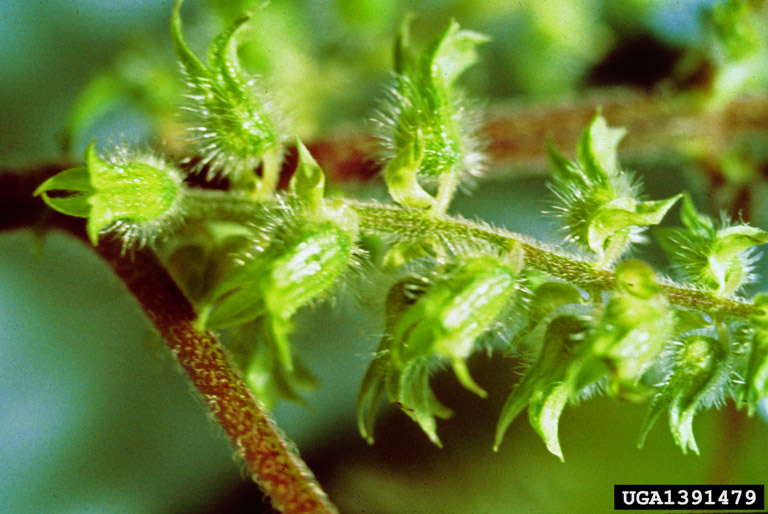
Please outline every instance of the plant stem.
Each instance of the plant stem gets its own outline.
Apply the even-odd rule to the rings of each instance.
[[[437,237],[437,243],[449,249],[460,249],[467,246],[467,242],[481,242],[490,246],[494,251],[505,253],[517,248],[523,250],[525,266],[545,273],[588,290],[613,290],[615,281],[613,271],[597,268],[594,262],[550,248],[545,245],[523,235],[458,218],[442,217],[433,217],[421,211],[370,202],[347,201],[347,203],[358,216],[359,227],[362,232],[380,235],[394,242],[422,243],[425,237]],[[722,297],[712,292],[683,287],[661,278],[661,287],[671,303],[684,307],[699,309],[712,313],[745,318],[760,313],[759,309],[740,299]]]
[[[628,134],[621,146],[622,155],[626,158],[655,156],[669,151],[690,153],[692,144],[706,158],[721,155],[724,149],[745,136],[756,134],[763,136],[768,132],[768,99],[764,96],[746,96],[735,99],[722,109],[708,112],[692,102],[682,101],[675,96],[620,90],[596,90],[586,98],[541,104],[517,102],[498,103],[489,108],[481,134],[488,142],[488,177],[514,176],[546,170],[548,165],[547,141],[562,149],[575,148],[582,131],[599,108],[612,126],[627,127]],[[306,145],[319,164],[335,180],[364,180],[376,176],[378,167],[371,157],[377,147],[375,139],[355,131],[345,131]]]
[[[222,346],[212,334],[195,328],[196,312],[151,251],[144,249],[130,249],[126,252],[119,241],[103,237],[96,250],[109,264],[141,305],[147,316],[163,337],[172,353],[189,377],[249,468],[253,478],[270,498],[274,507],[284,513],[332,513],[336,511],[310,471],[277,426],[268,411],[249,391],[230,363]],[[83,220],[53,213],[31,194],[45,176],[57,171],[56,167],[42,168],[36,173],[18,174],[0,173],[0,231],[29,227],[44,222],[46,226],[63,229],[87,242]]]
[[[146,314],[163,337],[174,356],[184,369],[219,423],[233,442],[239,455],[248,465],[253,478],[270,498],[275,508],[285,513],[323,513],[335,511],[309,469],[294,451],[263,405],[252,394],[229,362],[222,346],[210,332],[204,332],[195,328],[196,315],[192,307],[152,253],[142,250],[134,251],[132,257],[123,255],[119,243],[106,244],[100,243],[96,250],[113,268],[142,306]]]

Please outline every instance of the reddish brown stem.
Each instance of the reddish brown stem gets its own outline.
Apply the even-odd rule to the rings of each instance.
[[[196,314],[189,303],[153,254],[147,251],[136,251],[132,257],[121,254],[120,244],[101,242],[97,248],[138,301],[196,387],[248,466],[254,479],[270,497],[275,508],[285,513],[336,512],[309,469],[291,447],[265,408],[251,393],[231,365],[221,345],[211,333],[198,330],[194,325]]]
[[[543,104],[506,103],[493,105],[488,111],[482,135],[488,141],[489,177],[496,177],[506,174],[546,170],[548,160],[546,146],[548,139],[558,148],[568,153],[575,147],[581,133],[599,108],[611,126],[627,127],[628,133],[621,147],[622,155],[628,157],[653,155],[664,150],[690,150],[691,143],[708,154],[701,157],[719,156],[730,143],[746,135],[768,133],[768,98],[761,96],[737,98],[720,111],[706,111],[690,99],[624,90],[612,91],[599,91],[584,98]],[[365,179],[375,176],[379,168],[371,157],[376,147],[374,138],[357,132],[342,132],[310,144],[308,148],[323,169],[331,173],[336,180]]]
[[[197,389],[249,468],[253,478],[270,498],[274,507],[284,513],[331,513],[336,511],[310,471],[279,429],[266,409],[251,393],[233,368],[218,340],[209,332],[198,330],[194,325],[196,314],[192,306],[151,251],[139,248],[125,253],[118,241],[103,238],[95,250],[106,260],[137,300]],[[58,170],[58,166],[48,166],[27,174],[0,174],[0,230],[20,228],[38,223],[44,216],[46,226],[61,228],[86,241],[84,226],[81,220],[53,213],[31,194],[43,178]]]

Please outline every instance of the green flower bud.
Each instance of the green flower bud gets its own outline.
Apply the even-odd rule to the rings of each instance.
[[[718,294],[725,296],[732,295],[745,285],[754,279],[752,271],[754,260],[751,248],[768,242],[768,233],[745,224],[731,225],[724,221],[719,229],[710,218],[698,212],[689,196],[685,195],[681,211],[681,219],[685,228],[669,230],[661,234],[660,241],[682,278],[692,281],[697,285],[711,289],[716,289]]]
[[[472,380],[467,371],[465,360],[473,350],[475,341],[492,327],[501,312],[509,303],[515,291],[516,272],[492,257],[474,257],[466,260],[446,271],[447,276],[430,285],[427,291],[405,310],[392,329],[392,358],[396,365],[402,365],[414,359],[436,355],[450,360],[457,378],[466,388],[484,397],[486,393]]]
[[[633,242],[642,241],[641,234],[645,226],[658,224],[680,195],[661,201],[639,201],[640,187],[630,174],[620,168],[617,156],[617,147],[625,133],[624,129],[609,128],[604,118],[598,113],[582,134],[577,150],[577,161],[570,161],[550,146],[549,151],[554,180],[551,187],[560,200],[559,210],[565,223],[569,239],[596,254],[598,258],[597,267],[607,268],[621,256]]]
[[[254,248],[241,257],[242,265],[223,280],[206,301],[201,317],[201,323],[209,327],[226,327],[252,320],[267,314],[281,360],[290,371],[292,365],[290,347],[287,337],[290,330],[290,319],[297,310],[330,290],[350,264],[354,245],[350,235],[332,222],[308,222],[294,230],[286,230],[282,238],[277,236],[266,249]]]
[[[172,19],[172,34],[175,48],[190,90],[188,110],[193,117],[194,140],[197,144],[201,159],[197,167],[210,166],[210,174],[221,173],[230,178],[237,187],[252,187],[256,197],[268,197],[273,193],[278,181],[283,152],[282,131],[274,107],[274,103],[255,87],[255,79],[247,77],[239,62],[235,36],[249,19],[248,14],[241,17],[226,30],[214,39],[209,48],[207,66],[191,51],[183,37],[180,14],[182,0],[177,0]],[[263,163],[261,177],[256,176],[256,168]]]
[[[422,281],[412,278],[396,283],[387,295],[386,333],[365,375],[358,400],[358,425],[362,436],[371,442],[377,404],[386,392],[391,402],[396,403],[415,421],[435,444],[440,445],[436,430],[436,417],[447,418],[452,412],[437,400],[429,384],[429,373],[442,358],[449,360],[458,379],[466,388],[483,397],[487,394],[471,379],[465,361],[472,351],[478,338],[492,328],[503,309],[508,305],[514,294],[517,273],[495,257],[471,257],[442,271],[443,276],[433,281]]]
[[[454,83],[463,72],[476,61],[476,47],[488,40],[484,35],[462,29],[453,21],[440,36],[420,54],[415,51],[410,42],[407,20],[404,24],[396,46],[396,84],[390,95],[388,107],[382,110],[379,122],[381,139],[384,143],[389,162],[385,168],[385,180],[394,199],[403,206],[418,208],[431,208],[437,215],[445,212],[463,173],[477,174],[483,165],[477,138],[474,134],[477,125],[462,95],[454,89]],[[436,181],[439,186],[435,197],[423,189],[422,185],[432,186]]]
[[[399,405],[403,411],[419,425],[433,443],[441,447],[441,443],[436,431],[436,417],[444,419],[452,416],[452,411],[437,400],[429,383],[429,374],[435,359],[427,358],[414,359],[402,366],[394,365],[392,359],[392,329],[398,322],[402,312],[408,309],[416,300],[415,295],[425,287],[423,282],[409,278],[396,283],[388,292],[386,304],[386,324],[387,330],[364,377],[358,399],[357,412],[359,431],[369,444],[373,444],[373,429],[378,406],[382,397],[387,394],[391,402]]]
[[[392,343],[391,332],[401,313],[407,309],[414,301],[414,296],[409,290],[417,286],[411,278],[395,283],[390,289],[387,295],[385,316],[386,322],[386,331],[366,372],[363,379],[357,402],[357,411],[358,427],[361,435],[369,444],[373,444],[373,431],[376,413],[381,399],[384,395],[387,381],[394,383],[399,383],[398,372],[391,364],[390,348]],[[439,441],[435,432],[427,432],[430,439]],[[395,375],[394,379],[388,379],[388,375]]]
[[[598,380],[608,372],[611,377],[611,389],[615,392],[627,387],[632,388],[654,362],[672,336],[675,319],[667,301],[655,279],[654,271],[642,261],[630,260],[621,263],[615,268],[616,289],[608,303],[599,322],[587,338],[590,357],[582,372],[580,379],[584,384]]]
[[[543,343],[538,359],[529,369],[508,398],[502,410],[497,427],[493,450],[497,451],[509,426],[525,407],[528,406],[530,423],[544,441],[549,451],[563,460],[563,456],[557,435],[559,418],[567,402],[577,396],[578,391],[574,388],[575,380],[581,366],[580,349],[587,326],[583,318],[574,314],[557,315],[547,324],[540,324],[530,337],[543,338]]]
[[[112,161],[104,161],[98,155],[92,143],[86,151],[86,167],[67,170],[47,180],[37,188],[34,195],[40,195],[49,206],[65,214],[87,218],[87,232],[92,244],[97,245],[100,233],[109,230],[120,234],[126,247],[136,244],[142,245],[150,243],[176,226],[183,215],[182,201],[184,193],[181,174],[178,170],[155,156],[145,155],[130,156],[125,152],[118,153]]]
[[[728,378],[730,366],[728,349],[717,339],[701,335],[693,335],[685,338],[674,351],[672,358],[672,369],[652,402],[642,428],[638,446],[642,446],[648,432],[664,409],[668,410],[670,428],[676,443],[685,453],[690,449],[698,454],[698,450],[692,430],[693,417],[700,408],[723,402],[723,390]]]

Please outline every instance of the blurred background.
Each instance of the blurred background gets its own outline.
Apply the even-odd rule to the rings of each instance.
[[[256,9],[241,56],[248,68],[272,85],[295,132],[308,142],[364,130],[390,78],[392,42],[405,13],[415,12],[414,38],[425,41],[435,36],[451,18],[493,39],[480,49],[481,61],[463,80],[470,95],[486,101],[489,115],[505,117],[563,109],[651,97],[661,102],[641,100],[636,118],[648,117],[650,127],[628,135],[626,164],[643,176],[649,196],[660,199],[687,187],[704,209],[739,211],[764,230],[768,225],[765,133],[750,134],[715,154],[707,144],[678,135],[671,146],[662,132],[652,139],[654,116],[679,97],[701,106],[701,112],[717,112],[735,98],[766,96],[765,18],[755,17],[755,48],[743,58],[714,36],[711,14],[715,1],[413,1],[262,1],[187,0],[183,10],[186,35],[200,56],[213,36],[246,9]],[[261,511],[261,493],[247,480],[230,447],[122,284],[88,247],[65,236],[26,230],[0,236],[0,513],[240,513]],[[372,448],[357,435],[354,413],[357,390],[382,328],[374,301],[351,290],[335,303],[299,312],[296,348],[320,382],[307,397],[310,408],[281,402],[274,413],[342,512],[611,512],[614,483],[765,483],[768,429],[760,416],[750,419],[730,406],[698,415],[693,426],[702,456],[681,454],[662,419],[639,451],[635,446],[645,407],[598,398],[566,410],[560,425],[565,464],[549,453],[522,415],[512,426],[498,454],[491,450],[497,415],[519,375],[520,362],[501,356],[476,355],[470,362],[473,375],[490,395],[482,401],[461,389],[449,373],[434,377],[436,394],[457,413],[438,427],[445,449],[433,447],[415,424],[394,408],[383,409]],[[96,137],[100,145],[122,140],[177,152],[179,123],[176,113],[182,90],[168,31],[172,1],[2,0],[0,12],[0,168],[16,168],[48,162],[78,162],[87,143]],[[528,164],[495,169],[468,194],[457,198],[453,211],[549,241],[557,240],[551,220],[538,214],[552,204],[540,167]],[[362,196],[384,197],[381,184],[373,181],[343,185]],[[642,256],[663,269],[665,259],[651,249]],[[556,138],[559,124],[551,117],[546,129]]]

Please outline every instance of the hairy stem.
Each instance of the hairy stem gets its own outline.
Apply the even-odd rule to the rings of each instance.
[[[102,238],[95,250],[106,260],[140,304],[147,316],[163,337],[174,356],[188,375],[219,423],[235,445],[237,452],[247,465],[253,478],[270,498],[274,507],[284,513],[327,513],[336,512],[312,474],[274,422],[269,412],[251,393],[231,365],[220,342],[209,332],[198,330],[195,326],[196,312],[151,251],[142,249],[124,251],[119,241]],[[44,167],[34,173],[20,174],[0,173],[0,230],[9,230],[37,224],[63,229],[86,241],[83,221],[53,213],[38,199],[31,196],[41,179],[57,169]]]
[[[401,241],[417,244],[421,243],[427,235],[438,238],[436,242],[450,248],[464,248],[467,242],[482,241],[501,253],[518,248],[523,250],[525,265],[591,291],[613,290],[615,281],[613,273],[595,266],[594,262],[556,250],[523,235],[458,218],[434,217],[420,211],[375,203],[349,201],[348,205],[358,214],[361,232],[380,235],[392,241]],[[751,304],[739,299],[721,297],[711,292],[683,287],[662,279],[662,289],[672,304],[730,316],[747,317],[761,312]]]

